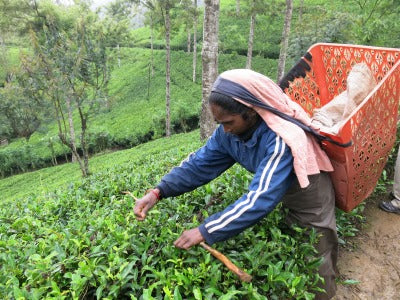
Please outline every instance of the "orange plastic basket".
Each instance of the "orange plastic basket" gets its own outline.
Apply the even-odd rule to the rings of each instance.
[[[347,212],[351,210],[364,200],[373,192],[385,165],[396,138],[398,107],[400,96],[400,49],[338,44],[314,44],[302,59],[302,63],[306,62],[310,67],[304,75],[287,82],[287,86],[283,91],[301,105],[311,116],[314,109],[321,107],[346,89],[346,79],[353,65],[357,63],[364,62],[369,66],[378,84],[351,115],[347,118],[345,123],[336,136],[321,132],[342,144],[352,140],[353,144],[346,149],[323,141],[322,146],[326,151],[332,162],[335,170],[331,174],[335,190],[337,207]]]

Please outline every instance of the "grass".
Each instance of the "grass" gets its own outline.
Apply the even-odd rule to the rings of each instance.
[[[74,162],[65,164],[13,176],[0,180],[0,193],[2,196],[2,201],[11,201],[37,194],[46,194],[54,190],[62,189],[72,184],[82,180],[81,173],[79,166]],[[92,173],[96,173],[113,169],[121,165],[127,165],[136,162],[142,158],[166,152],[172,149],[179,151],[180,145],[189,145],[193,150],[202,144],[199,139],[199,132],[197,130],[187,134],[179,134],[175,135],[170,138],[165,138],[153,141],[125,150],[108,153],[98,154],[90,159],[90,169]]]

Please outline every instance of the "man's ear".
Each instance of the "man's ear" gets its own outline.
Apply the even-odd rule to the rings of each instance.
[[[251,109],[250,112],[250,116],[253,118],[257,116],[259,114],[253,109]]]
[[[255,111],[256,110],[250,109],[246,112],[246,116],[248,120],[249,119],[251,120],[257,117],[258,115],[259,114]]]
[[[242,120],[248,121],[246,120],[251,120],[256,117],[257,113],[256,111],[252,109],[249,109],[247,110],[241,114],[242,118],[244,119]]]

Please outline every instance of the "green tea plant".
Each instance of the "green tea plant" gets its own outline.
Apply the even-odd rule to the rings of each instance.
[[[279,206],[261,222],[232,239],[213,246],[228,257],[237,265],[253,276],[251,284],[242,282],[223,265],[200,247],[194,247],[187,251],[176,249],[172,243],[184,230],[198,225],[209,215],[221,209],[244,192],[252,178],[251,174],[236,165],[210,183],[182,196],[162,200],[151,212],[144,222],[137,222],[133,213],[133,198],[123,193],[130,190],[135,197],[140,197],[147,188],[154,186],[164,174],[202,144],[196,131],[150,142],[130,149],[97,156],[91,159],[94,174],[83,181],[80,177],[79,169],[71,163],[15,176],[0,180],[0,192],[3,196],[0,206],[0,298],[23,299],[81,299],[85,298],[114,299],[313,299],[312,293],[320,279],[316,271],[320,262],[315,256],[314,245],[318,238],[315,233],[296,227],[289,228],[284,224],[285,211]],[[356,228],[363,211],[359,209],[347,214],[338,211],[337,217],[339,234],[344,243],[350,235],[357,234]]]
[[[315,288],[319,278],[316,272],[319,262],[315,257],[314,243],[318,240],[316,234],[307,234],[300,228],[285,229],[283,225],[284,212],[279,208],[255,227],[242,233],[233,240],[215,245],[217,249],[229,256],[232,261],[253,275],[253,283],[242,283],[221,264],[200,247],[194,247],[187,252],[173,247],[173,242],[184,229],[198,225],[207,214],[217,210],[245,191],[250,175],[239,166],[235,166],[218,179],[192,192],[179,197],[164,199],[150,213],[149,218],[142,222],[136,221],[133,214],[133,199],[121,192],[129,190],[138,197],[148,188],[154,185],[164,173],[183,159],[191,148],[182,146],[162,151],[153,143],[152,155],[138,151],[136,158],[124,164],[101,171],[80,182],[70,184],[67,188],[10,201],[3,201],[0,206],[0,297],[20,299],[74,299],[87,298],[110,299],[244,299],[312,299],[311,291]],[[215,197],[214,203],[207,211],[203,208]]]

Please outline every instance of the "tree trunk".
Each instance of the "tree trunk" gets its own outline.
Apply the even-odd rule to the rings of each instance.
[[[82,108],[78,107],[81,123],[81,133],[80,137],[82,152],[83,160],[84,176],[88,176],[89,174],[89,151],[88,146],[86,140],[87,120],[87,116],[82,112]]]
[[[196,76],[197,60],[197,0],[195,0],[193,1],[194,7],[194,11],[193,30],[193,82],[197,81],[196,80]]]
[[[290,32],[290,28],[292,15],[293,5],[293,0],[286,0],[286,10],[284,26],[282,36],[282,40],[279,59],[278,68],[277,82],[279,82],[282,77],[283,77],[285,69],[285,64],[287,53],[288,43]]]
[[[150,17],[151,19],[151,75],[153,78],[154,74],[154,54],[153,37],[154,33],[153,30],[154,32],[153,26],[154,28],[153,20],[153,16],[152,13]]]
[[[166,137],[169,137],[171,135],[170,128],[170,11],[169,4],[167,1],[165,13],[166,45]]]
[[[239,16],[240,12],[240,0],[236,0],[236,16]]]
[[[191,33],[189,29],[189,26],[187,29],[187,52],[190,53],[191,51]]]
[[[247,69],[251,69],[252,55],[253,48],[254,34],[255,21],[256,17],[256,13],[254,7],[254,1],[256,0],[253,0],[251,4],[252,6],[252,10],[250,20],[250,26],[248,44],[248,49],[247,56],[246,67]]]
[[[86,177],[87,175],[86,169],[79,154],[77,150],[76,143],[76,139],[73,121],[72,110],[70,97],[68,95],[66,98],[66,103],[68,114],[68,120],[69,128],[70,140],[67,144],[71,150],[72,152],[72,162],[78,161],[82,174],[83,177]]]
[[[208,105],[208,98],[213,84],[218,74],[218,43],[219,21],[219,0],[204,0],[205,8],[204,14],[203,37],[202,62],[203,71],[202,78],[202,109],[200,119],[200,138],[204,140],[210,136],[216,127]]]

